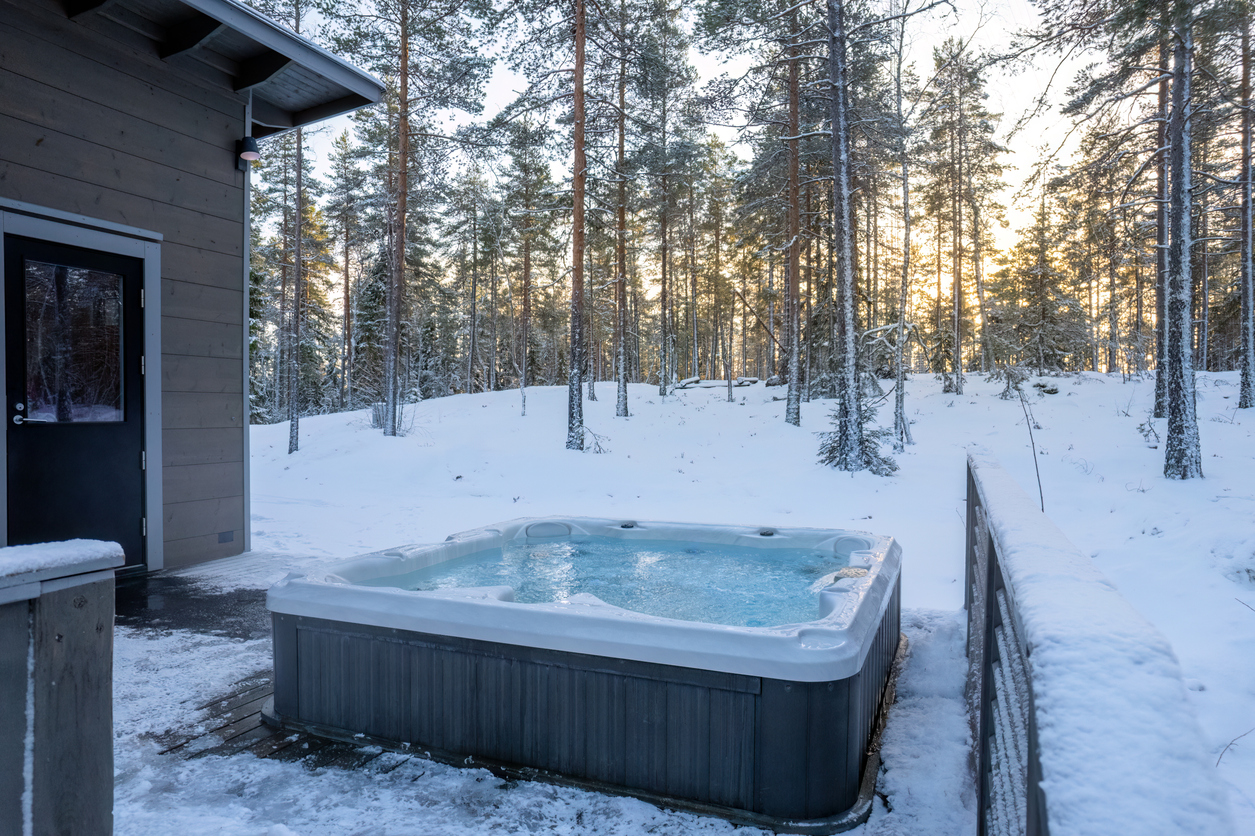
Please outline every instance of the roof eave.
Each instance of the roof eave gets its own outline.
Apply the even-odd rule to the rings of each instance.
[[[255,11],[232,0],[179,0],[185,5],[230,27],[265,47],[317,72],[321,76],[343,87],[353,95],[359,96],[362,102],[354,107],[347,107],[339,113],[347,112],[362,106],[379,102],[384,97],[384,84],[368,73],[286,29]],[[333,113],[318,118],[327,118],[338,113]],[[321,108],[310,108],[315,111]]]

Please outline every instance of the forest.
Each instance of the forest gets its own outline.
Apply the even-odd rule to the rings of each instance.
[[[1085,371],[1155,378],[1154,418],[1166,418],[1165,476],[1201,477],[1193,371],[1241,370],[1239,406],[1253,407],[1251,0],[1036,0],[1034,26],[1004,33],[997,48],[976,47],[957,25],[949,0],[561,0],[254,0],[250,5],[386,82],[386,98],[331,138],[317,167],[310,137],[299,130],[266,140],[252,174],[251,406],[254,423],[291,422],[289,450],[299,447],[299,417],[374,406],[385,434],[404,432],[405,405],[452,394],[518,388],[525,413],[527,386],[567,386],[569,393],[567,448],[584,449],[583,400],[614,397],[617,416],[631,415],[627,383],[649,383],[663,396],[683,380],[755,378],[780,387],[787,422],[798,425],[802,400],[833,399],[833,425],[822,458],[842,470],[887,469],[880,447],[911,444],[904,380],[910,374],[932,374],[957,395],[973,373],[1001,380],[1010,398],[1030,376]],[[1023,142],[1040,118],[1063,121],[1067,152],[1043,149],[1008,198],[1007,142]],[[990,77],[1045,65],[1048,85],[1025,91],[1022,114],[989,112]],[[498,61],[525,81],[516,99],[487,111],[484,93]],[[908,48],[925,31],[938,42],[925,61]],[[718,59],[726,71],[703,79],[694,62]],[[893,408],[882,428],[874,415],[880,402]]]

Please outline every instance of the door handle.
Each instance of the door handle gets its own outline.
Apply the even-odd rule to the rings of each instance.
[[[48,419],[42,419],[25,417],[21,415],[15,415],[12,420],[14,424],[19,425],[26,423],[56,423],[55,421]]]

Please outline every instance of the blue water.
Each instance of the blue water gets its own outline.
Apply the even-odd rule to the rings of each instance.
[[[382,579],[375,583],[425,591],[456,587],[511,586],[520,603],[562,602],[577,593],[590,593],[610,604],[649,615],[733,626],[771,626],[812,621],[819,617],[818,592],[847,561],[831,554],[808,549],[769,549],[664,541],[627,541],[610,538],[594,537],[532,544],[509,544],[501,551],[489,550],[446,562],[404,576]]]

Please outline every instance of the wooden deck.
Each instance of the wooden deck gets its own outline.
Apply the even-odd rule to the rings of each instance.
[[[360,769],[381,756],[384,751],[379,746],[356,745],[334,741],[300,732],[276,729],[263,723],[261,711],[273,694],[272,672],[267,669],[238,682],[226,693],[196,707],[199,717],[193,718],[186,728],[174,730],[155,737],[161,753],[187,759],[209,756],[228,756],[247,753],[257,757],[301,763],[311,769],[334,767],[345,769]],[[400,758],[392,757],[375,767],[380,773],[391,771],[413,756],[407,754]]]

